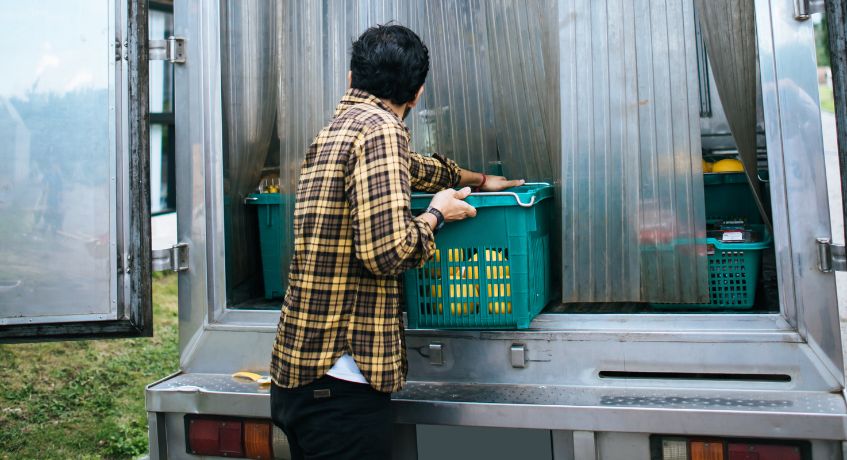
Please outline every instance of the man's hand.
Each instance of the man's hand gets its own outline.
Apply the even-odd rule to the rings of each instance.
[[[509,188],[523,185],[526,181],[522,179],[518,180],[509,180],[502,176],[486,175],[485,181],[480,188],[480,191],[485,192],[497,192]]]
[[[445,222],[459,221],[469,217],[475,217],[477,213],[475,208],[463,200],[471,193],[470,187],[465,187],[460,190],[448,189],[443,190],[435,194],[430,203],[431,206],[441,212],[444,217]]]

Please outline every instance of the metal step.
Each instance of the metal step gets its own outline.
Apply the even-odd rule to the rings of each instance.
[[[838,440],[846,438],[847,407],[841,393],[759,390],[744,391],[582,387],[575,386],[409,382],[404,390],[393,395],[396,423],[528,428],[540,429],[654,433],[689,435],[728,435],[751,437]],[[252,382],[236,380],[227,374],[178,374],[148,386],[146,407],[149,412],[210,414],[269,418],[269,391]]]

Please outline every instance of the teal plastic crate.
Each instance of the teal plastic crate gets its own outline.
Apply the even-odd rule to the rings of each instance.
[[[257,207],[259,226],[260,245],[264,285],[264,294],[266,299],[278,298],[285,295],[285,281],[283,277],[283,242],[284,234],[282,213],[282,196],[278,193],[250,194],[245,203]]]
[[[709,275],[709,286],[710,302],[703,304],[652,304],[653,308],[664,309],[695,308],[700,309],[749,309],[754,306],[756,289],[763,250],[767,249],[772,243],[772,238],[764,225],[751,225],[753,232],[761,236],[760,241],[745,243],[724,242],[713,238],[707,238]]]
[[[504,192],[471,194],[466,201],[477,209],[477,217],[447,224],[436,236],[436,255],[421,268],[405,273],[405,293],[409,328],[472,329],[525,329],[551,299],[550,248],[550,234],[553,205],[553,187],[547,184],[527,184]],[[416,214],[425,210],[433,195],[413,194],[412,209]]]
[[[741,218],[752,224],[761,224],[762,220],[751,189],[744,173],[707,173],[703,175],[704,185],[705,211],[708,219],[730,219]]]

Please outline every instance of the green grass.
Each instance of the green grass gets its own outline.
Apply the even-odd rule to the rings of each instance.
[[[821,109],[830,113],[834,113],[834,105],[833,90],[831,86],[827,85],[820,85],[819,90]]]
[[[144,386],[178,369],[177,318],[177,284],[175,275],[153,277],[154,338],[0,345],[0,459],[39,459],[52,458],[119,459],[136,457],[147,452],[147,426],[144,396]]]

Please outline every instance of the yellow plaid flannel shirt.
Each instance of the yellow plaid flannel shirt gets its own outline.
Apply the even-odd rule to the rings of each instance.
[[[350,354],[371,386],[382,392],[398,391],[404,383],[407,370],[402,321],[401,275],[404,271],[420,266],[434,255],[435,247],[433,233],[425,220],[412,215],[410,207],[411,189],[434,192],[458,185],[461,170],[455,163],[440,156],[425,157],[410,151],[408,130],[400,118],[380,100],[364,91],[350,89],[337,106],[334,119],[317,136],[307,151],[297,189],[294,216],[294,250],[289,277],[289,287],[283,303],[271,360],[271,375],[277,385],[287,388],[299,387],[323,376],[344,352]]]

